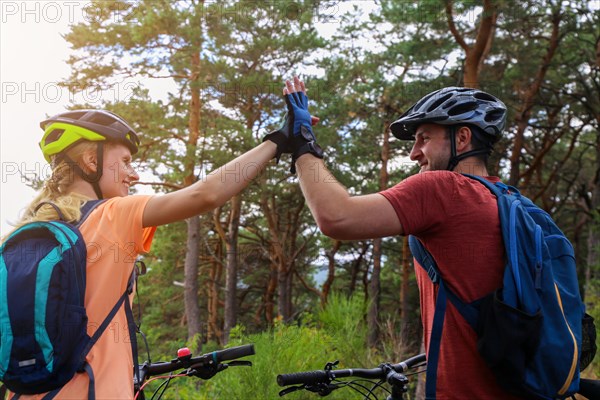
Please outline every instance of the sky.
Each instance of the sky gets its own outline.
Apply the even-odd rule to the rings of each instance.
[[[140,84],[149,89],[151,97],[165,99],[173,84],[166,79],[151,81],[130,81],[119,83],[112,92],[101,94],[90,92],[74,94],[58,86],[58,82],[66,80],[70,74],[70,68],[66,61],[72,51],[62,35],[68,32],[70,25],[89,20],[89,1],[20,1],[0,0],[0,158],[1,174],[0,197],[0,238],[11,230],[11,222],[16,222],[21,212],[35,196],[35,191],[26,185],[26,177],[48,177],[51,171],[44,159],[38,145],[43,133],[38,123],[50,116],[66,111],[70,104],[86,102],[94,105],[111,96],[122,99],[131,94],[132,88]],[[339,2],[318,11],[319,29],[324,36],[331,34],[337,27],[337,18],[345,8],[357,3],[368,15],[368,9],[374,5],[368,1]]]
[[[0,0],[0,156],[1,174],[0,197],[0,238],[9,232],[23,210],[35,196],[35,190],[28,186],[26,177],[48,177],[52,171],[43,157],[38,145],[43,133],[38,123],[48,117],[66,111],[73,103],[87,103],[100,108],[103,100],[125,99],[132,94],[132,89],[140,85],[147,87],[155,99],[165,100],[174,83],[166,79],[147,81],[131,80],[119,83],[110,91],[102,93],[95,92],[71,93],[68,89],[59,87],[58,83],[69,78],[70,68],[67,61],[72,51],[68,43],[62,36],[70,31],[70,26],[90,19],[89,1],[12,1]],[[138,193],[150,191],[150,187],[144,186],[137,189]]]
[[[61,35],[70,21],[76,21],[81,15],[81,11],[77,12],[74,4],[68,8],[58,2],[24,2],[0,1],[0,156],[1,174],[0,197],[0,235],[4,235],[11,228],[7,221],[16,221],[20,210],[26,206],[34,197],[34,190],[26,186],[20,172],[31,175],[35,173],[48,176],[48,168],[37,145],[42,133],[38,123],[48,114],[54,114],[64,111],[69,102],[69,95],[65,90],[58,88],[56,83],[69,75],[69,69],[65,61],[68,57],[69,47]]]

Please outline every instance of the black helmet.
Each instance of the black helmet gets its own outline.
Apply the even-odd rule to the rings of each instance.
[[[433,92],[425,96],[410,108],[397,120],[389,126],[395,137],[405,140],[414,140],[416,128],[422,123],[432,123],[444,125],[456,125],[463,124],[478,127],[489,142],[494,143],[498,140],[505,126],[507,109],[504,103],[494,96],[477,89],[456,87],[448,87]]]

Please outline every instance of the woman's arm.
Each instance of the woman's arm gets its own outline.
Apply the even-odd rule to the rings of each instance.
[[[211,173],[205,178],[190,186],[165,195],[156,196],[150,199],[145,208],[142,221],[144,227],[157,226],[181,220],[210,211],[226,203],[230,198],[239,193],[261,172],[269,161],[275,157],[277,145],[271,141],[265,141],[256,147],[224,165]]]

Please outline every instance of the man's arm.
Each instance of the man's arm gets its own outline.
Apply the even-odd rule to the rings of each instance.
[[[403,234],[402,227],[395,211],[389,201],[383,196],[379,194],[372,194],[360,196],[350,196],[344,186],[342,186],[326,168],[322,159],[307,154],[302,156],[297,160],[296,165],[301,188],[310,210],[320,229],[327,236],[340,240],[353,240],[375,238]]]

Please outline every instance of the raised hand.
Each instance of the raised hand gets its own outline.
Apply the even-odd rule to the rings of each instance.
[[[286,80],[286,86],[283,91],[288,109],[288,123],[287,127],[289,131],[288,145],[292,154],[291,174],[295,174],[295,163],[298,158],[304,154],[309,153],[319,158],[323,158],[323,152],[317,143],[312,127],[318,120],[318,118],[311,117],[308,107],[308,98],[306,94],[306,89],[304,83],[295,76],[293,82]]]
[[[306,139],[301,143],[303,144],[307,141],[316,141],[315,137],[311,127],[315,125],[319,122],[319,118],[310,115],[308,111],[308,99],[305,92],[304,84],[296,76],[293,83],[287,80],[284,95],[288,111],[284,117],[280,128],[271,132],[264,137],[262,141],[269,140],[273,142],[277,145],[276,160],[279,161],[282,154],[293,154],[294,148],[291,139],[296,136],[301,136]]]

